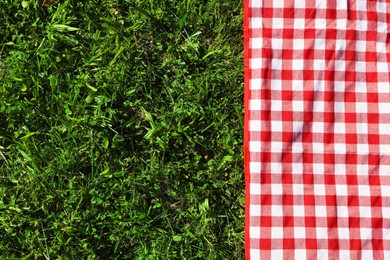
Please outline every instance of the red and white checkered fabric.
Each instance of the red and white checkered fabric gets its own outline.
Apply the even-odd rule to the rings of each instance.
[[[245,0],[245,160],[247,195],[246,218],[246,259],[363,259],[390,259],[390,89],[389,72],[390,50],[390,0]]]

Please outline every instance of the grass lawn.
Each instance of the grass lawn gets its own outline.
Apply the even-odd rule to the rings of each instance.
[[[242,144],[243,126],[243,57],[242,0],[202,0],[60,0],[56,1],[20,0],[1,0],[0,5],[0,258],[79,259],[244,259],[244,184]]]

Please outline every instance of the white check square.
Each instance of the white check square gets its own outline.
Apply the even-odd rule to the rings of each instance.
[[[346,173],[346,165],[344,164],[335,164],[335,174],[340,175],[345,175]],[[345,154],[345,149],[344,147],[344,152],[341,153]],[[345,148],[345,145],[344,146]]]
[[[339,10],[343,11],[347,10],[348,6],[348,0],[340,0],[336,1],[336,9]],[[337,19],[340,20],[342,19]]]
[[[262,67],[262,59],[260,58],[254,58],[250,59],[250,68],[253,69],[261,69]]]
[[[387,11],[387,6],[386,8],[387,3],[386,2],[382,2],[378,1],[376,3],[377,7],[376,5],[376,11],[379,13],[386,13]]]
[[[368,110],[368,104],[365,102],[355,102],[356,110],[357,113],[366,114],[367,114]]]
[[[301,239],[306,238],[306,234],[305,234],[306,232],[304,227],[294,227],[294,238],[297,239]]]
[[[360,230],[360,236],[361,240],[366,241],[370,241],[372,237],[372,229],[370,228],[365,228],[361,227]],[[364,259],[368,259],[366,258],[361,258]]]
[[[251,259],[255,259],[260,260],[260,254],[261,256],[260,251],[261,250],[255,249],[250,249],[250,257]]]
[[[261,38],[251,38],[250,41],[250,45],[251,49],[261,49],[263,45],[263,39]]]
[[[275,183],[271,184],[272,195],[273,194],[278,195],[282,195],[283,193],[283,187],[281,183]]]
[[[335,63],[335,71],[345,71],[345,61],[343,60],[336,60]]]
[[[336,22],[336,29],[341,30],[346,30],[347,26],[347,20],[345,19],[337,19]],[[340,2],[342,2],[338,0],[337,3]],[[339,50],[341,49],[336,49]]]
[[[283,188],[282,184],[278,183],[273,183],[272,185],[271,183],[271,188],[272,194],[277,195],[282,195],[283,193]]]
[[[297,59],[293,61],[293,70],[296,71],[302,71],[304,68],[304,60],[300,59]]]
[[[294,21],[294,28],[297,29],[304,29],[305,27],[305,19],[301,18],[295,18]]]
[[[251,101],[250,99],[249,106],[249,110],[256,111],[261,110],[261,106],[262,100],[260,99],[252,99]]]
[[[256,17],[249,19],[249,27],[253,29],[258,29],[263,27],[263,22],[262,18]]]
[[[282,90],[282,80],[278,79],[272,79],[271,82],[271,88],[272,90],[276,90],[278,91]]]
[[[272,3],[273,8],[284,8],[284,1],[277,0],[273,0]]]
[[[371,210],[372,210],[371,207],[361,206],[360,205],[359,210],[360,218],[370,218],[372,217]]]
[[[249,1],[251,7],[254,8],[260,8],[264,5],[262,5],[263,0],[253,0]]]
[[[295,91],[303,91],[304,89],[304,81],[302,80],[293,80],[292,83],[292,89]]]
[[[315,206],[315,212],[316,216],[321,217],[326,217],[327,215],[327,213],[326,206]]]
[[[377,85],[378,89],[378,93],[389,93],[390,89],[390,83],[388,82],[378,82]]]
[[[304,101],[302,100],[303,101],[294,100],[293,102],[292,100],[293,111],[296,112],[303,112],[304,110]]]
[[[249,120],[249,131],[261,131],[262,127],[261,126],[261,122],[263,121],[259,120]]]
[[[297,9],[304,9],[305,7],[305,1],[294,1],[294,7]]]
[[[257,90],[261,89],[262,80],[260,79],[251,79],[249,85],[251,90]]]
[[[356,72],[366,72],[366,63],[364,62],[356,62],[355,65]]]
[[[359,196],[370,196],[371,194],[370,190],[370,186],[369,185],[365,185],[362,184],[358,185],[358,188]]]
[[[314,121],[313,123],[312,121],[312,132],[315,133],[323,133],[324,131],[324,123],[322,122],[318,122]]]
[[[315,50],[325,50],[326,44],[326,40],[321,38],[317,38],[319,39],[315,39],[315,44],[314,46]],[[317,61],[321,61],[324,62],[324,60],[323,59],[321,59]],[[326,22],[324,22],[324,25],[326,26]],[[318,28],[323,28],[321,27],[319,27],[315,26]],[[325,28],[327,27],[324,27]]]
[[[296,50],[303,50],[305,45],[305,43],[304,39],[295,38],[297,39],[293,39],[293,49]]]
[[[317,163],[313,163],[313,174],[319,174],[321,175],[325,173],[324,168],[324,164]],[[322,153],[323,151],[322,152],[319,150],[315,150],[314,148],[313,152],[318,153]]]
[[[293,184],[293,194],[296,195],[303,195],[304,193],[304,191],[303,184]],[[294,173],[300,173],[302,172],[301,168],[302,170],[302,165],[300,164],[298,164],[300,168],[298,171],[294,171]]]
[[[258,238],[262,237],[259,235],[261,234],[260,231],[260,227],[250,227],[249,230],[249,234],[251,238]]]
[[[283,227],[272,227],[271,230],[271,234],[272,238],[277,239],[283,238]]]
[[[347,228],[343,228],[339,227],[337,228],[338,230],[338,235],[339,239],[350,239],[349,233],[349,229]],[[341,258],[344,259],[346,258]],[[348,255],[349,257],[349,254]]]
[[[328,237],[328,229],[323,227],[318,227],[316,228],[317,238],[320,239],[327,239]]]
[[[325,185],[323,184],[314,184],[314,194],[317,196],[322,196],[326,195]],[[320,214],[326,214],[326,207],[324,206],[317,206],[316,208],[316,212],[318,212]]]
[[[272,20],[273,24],[273,28],[276,29],[283,29],[284,27],[284,19],[282,18],[273,18]],[[282,2],[281,0],[280,2]]]
[[[388,31],[388,27],[387,23],[382,22],[378,22],[377,24],[377,28],[378,32],[382,33],[386,33]]]
[[[335,154],[346,154],[346,145],[343,143],[336,143],[335,142],[334,147]],[[337,172],[339,172],[338,170]],[[335,166],[336,168],[336,165]],[[345,172],[345,169],[344,170]]]
[[[357,40],[355,46],[355,50],[360,52],[364,52],[368,51],[366,49],[366,41],[361,40]]]
[[[272,216],[277,217],[283,216],[283,207],[280,205],[271,205],[271,212]]]
[[[377,41],[376,44],[376,51],[379,53],[385,53],[387,52],[386,47],[387,46],[385,42]]]
[[[304,206],[294,206],[294,216],[298,217],[302,217],[305,216],[305,210]]]
[[[368,21],[358,20],[356,22],[356,30],[361,31],[367,31],[368,27],[367,22]],[[357,1],[358,4],[360,2],[361,3],[364,1]]]
[[[317,252],[317,259],[322,260],[329,260],[327,259],[331,260],[329,258],[329,254],[328,249],[318,249]]]
[[[355,91],[358,93],[366,93],[367,91],[367,83],[363,82],[356,82],[355,85]]]
[[[325,102],[321,101],[314,101],[313,104],[313,112],[323,113],[325,110]]]
[[[389,69],[388,64],[384,62],[378,62],[377,65],[377,72],[382,73],[388,73]]]
[[[259,205],[250,205],[250,216],[261,216],[261,206]]]
[[[272,65],[271,65],[273,70],[281,70],[282,68],[282,60],[278,59],[272,59]]]
[[[307,259],[306,256],[307,258],[307,253],[305,249],[295,249],[294,252],[294,259]],[[304,238],[306,237],[301,237]]]
[[[349,216],[349,210],[348,212],[349,208],[346,206],[337,206],[337,217],[340,218],[348,218]]]
[[[277,174],[278,174],[282,173],[282,164],[278,162],[274,163],[271,162],[270,164],[271,166],[271,172]]]
[[[249,165],[250,173],[257,174],[261,173],[261,163],[259,162],[250,162]]]
[[[345,123],[334,123],[334,133],[343,134],[347,133],[346,132]]]
[[[343,184],[338,184],[340,185],[336,185],[336,194],[339,196],[347,196],[348,194],[348,190],[347,186]]]
[[[315,153],[324,153],[324,148],[325,148],[323,143],[315,142],[312,143],[313,151]],[[319,166],[324,164],[323,163],[319,164],[321,163],[316,163],[312,165],[315,167],[321,167]]]
[[[292,147],[292,152],[297,154],[297,153],[299,154],[303,152],[303,150],[302,143],[300,142],[293,142]],[[293,163],[293,169],[295,169],[299,171],[299,172],[302,171],[302,164],[300,163],[295,163],[296,165],[295,167]],[[294,129],[296,129],[295,126]],[[299,165],[301,166],[298,166]]]
[[[345,113],[345,103],[343,102],[334,102],[334,112],[337,113]]]
[[[259,141],[250,141],[249,144],[249,151],[252,152],[261,152],[261,142]]]
[[[271,260],[284,259],[284,250],[272,250],[271,253]]]
[[[362,2],[362,0],[358,0],[357,2],[356,0],[356,10],[361,11],[366,11],[367,9],[367,1],[363,0]]]
[[[381,185],[381,195],[384,197],[390,197],[390,186],[388,185]],[[386,170],[388,171],[387,174],[388,175],[390,175],[390,165],[389,167],[388,165]],[[390,215],[387,215],[388,218],[390,218]],[[388,209],[390,214],[390,207]]]
[[[380,144],[379,146],[380,154],[383,155],[390,155],[390,145],[388,145]]]
[[[271,42],[272,44],[272,49],[279,50],[283,49],[283,39],[279,38],[272,38]]]
[[[358,144],[357,145],[357,151],[359,151],[359,154],[368,154],[370,153],[369,149],[369,145],[368,144],[360,143]],[[361,165],[361,167],[358,167],[357,174],[367,174],[368,170],[368,166],[366,165]]]
[[[339,259],[345,260],[349,260],[350,259],[350,255],[352,253],[348,250],[339,250]],[[344,238],[340,238],[340,230],[339,233],[339,238],[342,239]],[[345,235],[341,234],[342,237]],[[349,238],[350,237],[346,238],[349,239]]]
[[[320,0],[316,1],[316,8],[319,9],[326,9],[327,7],[327,1],[325,0]]]
[[[325,89],[325,82],[322,80],[314,80],[314,90],[318,92],[324,91]],[[325,64],[323,60],[321,61],[314,60],[314,65],[316,70],[323,70],[325,67],[324,63]],[[319,102],[321,102],[320,100]],[[324,111],[323,109],[322,111]]]
[[[261,184],[257,183],[250,183],[250,194],[259,195],[261,194]]]
[[[362,250],[361,252],[361,256],[362,258],[360,259],[369,260],[374,260],[373,255],[373,250],[369,249],[371,250]],[[365,238],[362,239],[365,240]]]
[[[356,132],[359,134],[367,134],[368,132],[368,124],[366,123],[361,122],[357,122],[356,125]]]
[[[276,132],[281,132],[283,129],[283,123],[282,121],[278,121],[274,120],[275,121],[271,121],[271,131]]]

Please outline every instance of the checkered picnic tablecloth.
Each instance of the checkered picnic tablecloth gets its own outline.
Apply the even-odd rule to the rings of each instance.
[[[389,70],[390,48],[390,0],[245,0],[245,136],[244,140],[246,183],[246,259],[390,259],[390,93]]]

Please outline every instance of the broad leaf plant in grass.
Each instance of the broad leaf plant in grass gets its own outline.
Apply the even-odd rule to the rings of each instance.
[[[59,259],[243,259],[244,186],[242,144],[243,124],[243,76],[242,1],[204,0],[88,0],[84,1],[66,0],[43,1],[35,0],[1,0],[0,5],[0,258]]]

